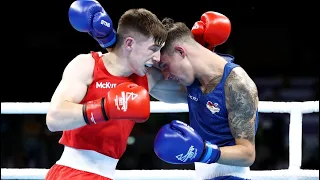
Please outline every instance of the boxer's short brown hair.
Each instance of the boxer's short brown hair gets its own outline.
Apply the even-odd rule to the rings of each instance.
[[[139,33],[147,37],[153,37],[156,45],[161,45],[166,41],[167,33],[166,29],[162,23],[157,17],[157,16],[148,10],[147,10],[143,8],[139,8],[137,9],[131,9],[127,11],[120,17],[117,30],[118,36],[120,36],[118,40],[120,41],[124,39],[126,34],[130,34],[133,32]]]
[[[174,20],[170,18],[164,18],[162,21],[163,24],[168,32],[167,38],[165,44],[165,45],[161,50],[161,52],[173,53],[173,50],[172,45],[177,41],[184,41],[193,39],[193,36],[190,30],[185,23],[181,22],[174,22]],[[169,52],[169,50],[172,50],[172,52]]]

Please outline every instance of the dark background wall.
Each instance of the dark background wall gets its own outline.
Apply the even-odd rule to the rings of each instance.
[[[115,29],[120,15],[130,8],[137,8],[142,7],[152,11],[160,18],[168,17],[184,22],[191,28],[194,22],[200,19],[201,14],[212,9],[228,16],[232,24],[232,32],[228,41],[217,48],[216,52],[233,54],[236,58],[236,63],[241,65],[257,83],[261,101],[303,101],[319,99],[318,70],[316,51],[316,26],[314,5],[306,1],[287,2],[261,1],[246,2],[242,1],[211,1],[207,0],[194,2],[161,0],[151,1],[127,1],[119,0],[115,1],[99,0],[113,20]],[[64,68],[70,60],[80,53],[87,53],[91,51],[104,51],[89,35],[75,31],[68,22],[68,8],[73,1],[37,1],[12,1],[10,5],[3,5],[3,11],[8,10],[3,17],[4,21],[2,37],[6,57],[2,57],[2,102],[49,102],[54,91],[60,80]],[[61,156],[62,146],[57,143],[62,133],[50,133],[45,126],[45,115],[1,115],[1,167],[24,167],[49,168]],[[180,166],[167,164],[159,160],[153,152],[153,140],[156,132],[163,125],[175,119],[179,119],[188,122],[188,113],[166,113],[164,114],[153,114],[148,122],[134,127],[126,153],[119,163],[118,169],[148,169],[193,168],[193,165]],[[289,114],[265,114],[261,113],[259,130],[257,136],[257,159],[252,169],[269,169],[288,168],[288,130]],[[303,158],[303,168],[314,169],[319,169],[318,158],[319,142],[319,113],[304,115]]]

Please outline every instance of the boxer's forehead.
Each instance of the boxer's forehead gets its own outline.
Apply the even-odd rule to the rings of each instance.
[[[148,39],[144,39],[140,40],[143,41],[143,45],[144,44],[150,48],[151,47],[158,47],[160,50],[165,44],[165,42],[161,43],[158,43],[160,42],[154,40],[154,38],[150,37]]]
[[[166,43],[159,44],[155,42],[153,43],[152,43],[150,47],[155,47],[159,48],[159,51],[165,44]]]

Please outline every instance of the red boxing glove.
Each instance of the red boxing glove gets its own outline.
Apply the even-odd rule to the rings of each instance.
[[[145,122],[149,118],[150,114],[150,100],[148,91],[142,87],[135,84],[131,82],[125,82],[112,89],[108,91],[106,97],[88,102],[84,104],[83,109],[83,115],[85,120],[87,124],[94,124],[107,121],[109,119],[129,119],[139,123]]]
[[[204,46],[205,44],[205,40],[204,42],[203,36],[205,29],[205,24],[201,21],[197,21],[193,26],[191,30],[191,31],[193,35],[195,40],[200,44]]]
[[[229,19],[224,15],[220,13],[211,11],[208,11],[201,16],[201,21],[199,21],[195,23],[193,29],[192,27],[192,32],[195,38],[195,40],[202,44],[204,40],[206,45],[204,46],[211,50],[215,47],[222,44],[227,40],[230,35],[231,31],[231,24]],[[200,22],[202,22],[204,27],[199,26]],[[205,29],[201,32],[204,34],[200,34],[201,31],[198,29]],[[202,36],[202,40],[197,40],[197,39]]]

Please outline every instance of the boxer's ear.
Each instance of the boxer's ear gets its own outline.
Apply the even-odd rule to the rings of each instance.
[[[175,48],[175,52],[177,52],[183,59],[186,55],[186,51],[185,48],[184,48],[181,46],[176,46]]]
[[[124,42],[125,49],[131,51],[134,45],[135,41],[132,37],[127,37]]]

